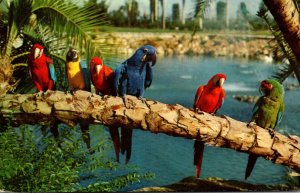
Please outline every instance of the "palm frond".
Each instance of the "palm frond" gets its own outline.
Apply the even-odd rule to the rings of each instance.
[[[297,76],[297,72],[299,72],[299,64],[296,59],[290,47],[286,42],[284,37],[277,24],[275,23],[271,23],[268,17],[268,10],[266,6],[262,6],[257,13],[257,16],[261,17],[266,22],[269,27],[269,29],[274,36],[275,40],[277,41],[277,45],[278,45],[281,51],[283,56],[288,62],[285,63],[283,67],[279,68],[279,71],[278,71],[272,76],[276,79],[281,82],[282,82],[287,78],[294,72],[295,72]],[[297,77],[300,84],[299,74],[300,75],[299,73]]]
[[[1,52],[0,56],[4,54],[13,58],[13,64],[27,63],[28,58],[27,55],[34,43],[39,43],[45,46],[45,54],[49,56],[53,59],[57,75],[62,80],[58,80],[58,89],[64,90],[66,84],[65,75],[65,57],[68,47],[72,46],[79,49],[83,57],[88,61],[91,57],[95,55],[103,57],[111,54],[108,44],[102,43],[98,43],[92,39],[93,31],[107,23],[106,17],[95,10],[92,4],[88,6],[80,7],[71,0],[1,0],[0,5],[1,16],[0,23],[0,44]],[[33,91],[34,86],[31,79],[27,73],[28,69],[25,65],[16,65],[13,76],[20,81],[16,91],[23,93]],[[21,37],[23,41],[21,46],[15,47],[13,46],[16,39]]]
[[[210,5],[211,1],[212,0],[195,0],[195,4],[194,8],[195,6],[194,14],[195,12],[194,16],[195,18],[194,23],[194,27],[192,35],[193,37],[199,28],[199,22],[203,16],[205,12],[205,9]]]
[[[56,35],[59,39],[67,37],[69,38],[63,40],[66,46],[70,46],[69,45],[81,48],[85,48],[85,53],[86,51],[88,57],[93,54],[87,52],[91,44],[93,44],[90,37],[89,32],[93,31],[96,28],[107,23],[107,21],[94,9],[92,9],[92,5],[85,7],[79,7],[73,3],[69,1],[58,0],[46,0],[42,1],[34,1],[32,10],[37,16],[37,17],[41,23],[46,24],[54,31]]]

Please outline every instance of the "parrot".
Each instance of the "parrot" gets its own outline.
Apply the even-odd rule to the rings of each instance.
[[[145,89],[151,86],[153,75],[152,68],[156,63],[157,57],[157,53],[156,48],[150,45],[143,45],[135,51],[135,52],[131,57],[126,60],[115,69],[114,84],[114,88],[116,93],[123,98],[125,106],[127,106],[126,95],[131,95],[136,97],[144,101],[143,96]],[[132,138],[132,128],[121,128],[121,152],[123,155],[126,151],[126,158],[125,163],[127,164],[129,161],[131,156]]]
[[[94,86],[95,86],[96,94],[109,95],[117,96],[116,95],[115,90],[113,86],[114,76],[114,71],[103,63],[103,61],[98,57],[93,57],[90,62],[90,69],[91,79]],[[120,162],[119,161],[120,139],[118,129],[118,127],[109,127],[109,130],[114,146],[116,157],[117,162]]]
[[[42,45],[38,44],[34,44],[30,53],[28,57],[28,61],[29,71],[32,78],[35,86],[39,93],[40,92],[45,92],[48,90],[55,90],[55,87],[56,79],[54,66],[52,60],[48,57],[44,55],[44,48]]]
[[[54,90],[56,89],[55,84],[57,79],[56,77],[55,70],[52,59],[48,57],[44,54],[44,48],[42,45],[35,43],[32,47],[30,54],[28,56],[28,62],[29,72],[32,78],[34,84],[39,93],[42,93],[47,91],[48,90]],[[50,130],[57,141],[58,137],[58,123],[54,123],[54,124],[50,126]],[[46,129],[43,125],[41,129],[44,135],[45,135]]]
[[[66,72],[68,83],[71,93],[72,94],[78,90],[92,91],[91,90],[91,82],[90,73],[85,63],[80,62],[80,58],[79,51],[71,47],[68,51],[66,57]],[[88,149],[90,150],[91,146],[90,145],[89,124],[89,123],[83,120],[80,120],[79,122],[82,133],[82,137]]]
[[[250,122],[247,126],[255,124],[265,129],[269,129],[268,130],[272,139],[274,136],[274,130],[277,124],[281,122],[283,116],[284,110],[284,89],[281,83],[276,80],[272,79],[266,79],[261,82],[259,89],[262,95],[255,104],[253,108],[253,114]],[[250,154],[249,156],[245,174],[245,180],[250,176],[253,169],[257,159],[259,157],[253,154]]]
[[[194,103],[193,108],[194,106],[194,111],[198,113],[201,113],[201,111],[208,113],[215,114],[217,113],[218,109],[220,109],[224,101],[225,95],[226,95],[225,91],[222,87],[226,79],[226,75],[218,73],[211,77],[206,85],[200,85],[197,90],[195,96]],[[204,148],[204,142],[198,141],[200,140],[195,140],[194,145],[194,164],[196,167],[196,177],[199,178],[201,172],[201,168],[203,156]]]

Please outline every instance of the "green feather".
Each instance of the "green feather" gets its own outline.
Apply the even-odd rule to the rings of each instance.
[[[284,89],[282,85],[278,81],[271,79],[267,79],[269,80],[265,80],[265,81],[273,86],[271,91],[259,98],[253,109],[254,109],[252,119],[253,123],[254,122],[259,126],[266,129],[273,128],[273,130],[276,126],[281,120],[283,115],[284,109],[284,100],[283,102],[284,94]]]

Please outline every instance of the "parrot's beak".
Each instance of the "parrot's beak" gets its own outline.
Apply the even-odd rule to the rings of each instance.
[[[259,89],[260,94],[263,95],[265,92],[265,90],[263,86],[260,86]]]
[[[101,70],[103,66],[104,65],[95,65],[96,75],[97,73],[98,75]]]
[[[225,81],[225,78],[221,78],[219,81],[219,86],[222,87]]]
[[[72,59],[77,60],[78,58],[78,54],[75,50],[74,53],[74,58]]]
[[[39,58],[42,54],[43,53],[43,49],[35,48],[34,53],[34,59],[35,59]]]

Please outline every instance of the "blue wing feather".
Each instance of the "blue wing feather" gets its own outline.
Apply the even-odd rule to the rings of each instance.
[[[82,70],[85,84],[85,90],[90,92],[91,90],[91,77],[90,72],[89,70],[86,62],[80,62],[81,70]]]
[[[49,68],[50,76],[54,83],[55,84],[56,84],[57,78],[56,79],[55,69],[53,64],[49,64]]]
[[[153,72],[152,67],[149,62],[146,67],[146,75],[145,84],[145,88],[147,88],[151,86],[152,81],[153,77]]]
[[[115,69],[114,76],[114,85],[115,93],[119,94],[120,96],[124,96],[126,94],[127,86],[126,88],[127,80],[125,75],[126,71],[126,64],[124,63],[123,62],[120,66]]]
[[[283,116],[284,108],[284,103],[282,102],[279,110],[277,114],[276,125],[275,123],[274,129],[277,125],[277,124],[281,122]]]

